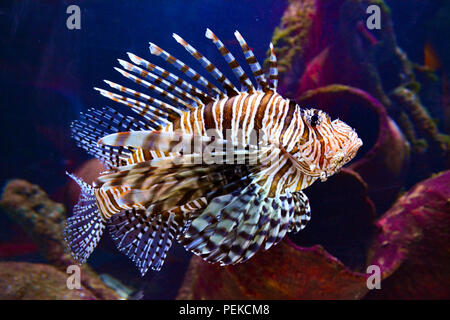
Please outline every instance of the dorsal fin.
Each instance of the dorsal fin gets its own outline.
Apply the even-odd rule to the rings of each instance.
[[[197,50],[189,44],[183,39],[178,35],[174,33],[173,35],[174,39],[186,49],[202,66],[206,70],[224,87],[228,96],[236,96],[239,92],[236,87],[232,84],[230,80],[224,76],[222,72],[216,67],[205,57]]]
[[[264,75],[264,73],[252,50],[250,49],[245,40],[239,32],[236,30],[234,34],[240,45],[247,62],[250,67],[252,71],[253,75],[257,81],[259,86],[258,90],[262,89],[263,91],[267,91],[268,87],[267,81]]]
[[[126,70],[134,73],[148,80],[154,85],[159,85],[165,90],[175,95],[183,101],[189,101],[194,106],[186,106],[191,110],[198,106],[203,105],[202,101],[197,97],[192,96],[190,93],[177,86],[173,84],[161,77],[151,72],[147,71],[128,62],[120,59],[118,60],[122,67]],[[130,78],[135,82],[148,88],[148,84],[142,79],[135,76]]]
[[[270,51],[271,53],[269,63],[269,87],[275,91],[276,91],[278,83],[278,72],[276,54],[275,56],[274,48],[272,43],[270,43]]]
[[[78,146],[84,149],[90,154],[102,161],[108,167],[116,167],[126,164],[133,151],[133,147],[122,146],[118,147],[102,145],[98,145],[96,141],[105,136],[117,132],[127,131],[156,130],[160,128],[158,125],[149,123],[138,115],[134,117],[123,115],[117,111],[109,107],[105,107],[101,109],[90,109],[86,112],[81,112],[79,120],[75,120],[71,125],[72,136],[76,141]]]
[[[224,45],[208,27],[205,34],[208,39],[212,40],[217,47],[220,53],[224,58],[240,83],[241,83],[242,87],[241,91],[252,93],[254,89],[253,85],[246,74],[242,68],[228,49]]]
[[[134,63],[145,68],[149,71],[154,72],[158,75],[175,85],[179,85],[182,88],[186,90],[193,95],[197,97],[205,104],[206,104],[214,100],[214,99],[210,97],[201,90],[186,81],[162,68],[151,63],[140,57],[128,52],[127,54],[130,60]]]
[[[206,79],[184,63],[156,45],[150,42],[149,45],[149,49],[152,54],[160,57],[173,66],[185,74],[194,81],[209,90],[217,94],[220,98],[224,98],[224,93],[218,88]]]
[[[165,103],[157,99],[151,98],[147,101],[149,104],[138,101],[134,99],[125,97],[100,88],[93,88],[98,91],[104,96],[114,101],[125,105],[131,108],[135,112],[147,120],[150,124],[154,124],[159,125],[163,123],[166,125],[170,124],[173,119],[170,115],[176,108]]]
[[[184,111],[193,109],[195,108],[191,105],[173,95],[158,87],[149,83],[144,80],[140,80],[136,77],[127,72],[122,70],[116,67],[115,70],[121,73],[125,77],[134,81],[135,82],[144,86],[149,90],[159,95],[163,98],[167,100],[171,103],[166,105],[167,112],[175,114],[181,115],[180,109]],[[104,80],[104,82],[113,88],[121,92],[127,93],[127,94],[136,98],[142,101],[154,103],[153,98],[145,94],[129,88],[120,85],[108,80]]]

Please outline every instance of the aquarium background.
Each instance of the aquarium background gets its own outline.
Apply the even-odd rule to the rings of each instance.
[[[231,1],[2,1],[0,8],[1,49],[0,54],[0,102],[4,112],[0,118],[2,149],[0,160],[0,184],[4,187],[0,216],[0,282],[0,299],[107,299],[128,298],[157,299],[275,299],[407,299],[450,298],[449,233],[450,164],[448,151],[450,122],[449,71],[450,6],[448,1],[391,0],[363,1],[349,0]],[[75,172],[87,180],[93,180],[102,168],[70,139],[70,123],[90,107],[114,106],[122,111],[126,108],[110,102],[93,90],[94,85],[103,87],[102,79],[125,82],[113,68],[118,65],[116,58],[127,60],[127,51],[154,62],[159,61],[148,53],[148,41],[154,42],[199,71],[196,63],[171,36],[174,32],[180,34],[232,78],[231,73],[216,49],[204,35],[207,27],[211,28],[243,64],[242,54],[233,34],[238,29],[261,62],[265,60],[269,42],[274,41],[280,66],[280,93],[304,106],[320,108],[354,126],[365,143],[357,158],[343,171],[325,183],[318,182],[305,192],[311,200],[312,220],[305,230],[293,235],[271,250],[258,254],[246,264],[223,268],[201,262],[175,243],[160,273],[149,271],[143,279],[132,262],[118,251],[106,234],[89,260],[81,290],[68,290],[65,283],[67,266],[72,262],[59,241],[63,216],[70,214],[79,192],[64,172]],[[380,265],[382,274],[381,291],[366,288],[367,265]],[[373,3],[382,9],[381,30],[368,30],[366,8]],[[66,7],[74,4],[81,8],[81,30],[68,30]]]

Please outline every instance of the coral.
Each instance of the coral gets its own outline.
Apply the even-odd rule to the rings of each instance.
[[[401,112],[399,115],[397,120],[405,136],[410,143],[411,147],[413,153],[417,154],[419,153],[423,154],[426,150],[428,146],[426,140],[417,138],[416,132],[415,132],[413,123],[410,120],[408,116],[405,112]]]
[[[334,8],[338,7],[342,0],[332,0],[324,7],[320,1],[312,0],[300,0],[298,1],[291,1],[281,20],[280,26],[275,29],[272,39],[277,57],[278,61],[280,77],[280,83],[279,85],[281,92],[287,93],[296,80],[301,74],[301,72],[307,62],[319,53],[328,43],[334,39],[335,33],[331,31],[332,25],[323,22],[333,19],[336,14]]]
[[[276,54],[278,59],[279,73],[282,74],[288,72],[291,67],[295,57],[302,56],[308,53],[308,45],[312,39],[308,39],[309,31],[311,28],[314,20],[313,17],[317,14],[316,1],[314,0],[307,0],[303,1],[291,1],[290,5],[282,17],[280,27],[275,28],[272,40],[272,42],[276,48]]]
[[[445,171],[429,179],[419,183],[397,201],[376,223],[377,231],[371,248],[369,252],[368,264],[379,265],[384,279],[381,284],[383,290],[377,290],[369,294],[369,298],[414,299],[447,299],[450,295],[450,245],[450,171]]]
[[[65,250],[62,235],[63,225],[65,217],[65,210],[63,205],[53,202],[42,189],[24,180],[12,180],[5,186],[0,203],[0,207],[16,222],[24,229],[38,246],[43,257],[47,259],[49,263],[53,265],[62,272],[66,272],[67,267],[78,263]],[[87,265],[81,266],[82,284],[86,289],[90,290],[95,297],[102,299],[118,299],[119,297],[115,292],[103,284],[103,283],[96,273]]]
[[[398,199],[404,187],[448,166],[448,136],[442,134],[419,98],[424,83],[417,73],[421,68],[411,62],[405,52],[398,46],[389,8],[383,0],[291,0],[272,38],[280,67],[280,90],[285,96],[292,97],[301,107],[321,109],[353,126],[365,143],[351,164],[324,184],[316,183],[305,191],[311,201],[312,219],[306,229],[265,252],[259,252],[245,264],[223,267],[205,263],[198,257],[192,258],[184,283],[178,294],[178,299],[319,299],[362,298],[368,291],[362,272],[367,265],[380,264],[383,276],[382,289],[369,292],[368,298],[392,297],[417,298],[449,298],[448,246],[450,173],[447,172],[419,184],[404,196]],[[370,4],[380,5],[383,24],[382,30],[370,31],[365,28],[365,8]],[[373,201],[379,214],[387,211],[373,228],[372,219],[374,212]],[[365,263],[359,263],[352,260],[355,256],[363,257]],[[329,32],[330,25],[338,28]]]
[[[380,42],[374,42],[373,37],[368,42],[366,38],[370,34],[360,22],[365,15],[360,11],[360,5],[358,1],[349,0],[317,1],[299,1],[292,1],[286,10],[279,27],[274,32],[273,41],[275,45],[275,51],[282,67],[280,74],[280,90],[287,95],[298,96],[301,92],[329,84],[338,83],[359,87],[367,91],[384,103],[388,103],[389,99],[385,95],[378,71],[375,65],[375,56],[373,48]]]
[[[275,50],[279,55],[280,62],[288,68],[280,73],[281,91],[297,100],[307,91],[335,84],[342,84],[363,90],[379,101],[390,117],[390,124],[400,134],[405,137],[412,147],[412,164],[410,168],[408,186],[450,165],[449,151],[449,137],[440,133],[426,106],[420,102],[419,95],[424,80],[420,75],[424,69],[410,61],[406,53],[398,46],[389,8],[383,0],[361,1],[354,0],[330,1],[319,0],[315,1],[298,0],[290,2],[279,27],[274,33]],[[379,30],[368,30],[365,26],[366,13],[363,9],[371,4],[377,4],[381,9],[381,18],[384,26]],[[331,32],[325,32],[330,25],[337,28]],[[307,15],[297,9],[307,7]],[[424,159],[432,165],[423,165]],[[333,99],[327,103],[337,103]],[[433,74],[428,70],[427,74]]]
[[[416,126],[420,134],[424,137],[431,148],[431,152],[437,152],[440,157],[447,157],[450,147],[449,140],[443,134],[439,133],[438,129],[435,123],[431,118],[424,106],[422,104],[418,95],[411,90],[405,87],[400,87],[394,90],[390,96],[395,103],[402,106]]]
[[[185,280],[179,292],[177,299],[357,299],[362,297],[367,291],[365,275],[350,271],[340,262],[328,253],[320,246],[305,248],[298,247],[289,241],[285,241],[267,251],[260,253],[245,263],[231,266],[223,267],[206,263],[200,258],[196,256],[192,258]]]
[[[63,224],[65,217],[65,208],[60,204],[55,203],[49,199],[46,193],[37,186],[29,183],[23,180],[12,180],[5,186],[1,200],[0,205],[5,212],[27,232],[38,246],[43,256],[47,257],[48,260],[59,265],[68,265],[66,261],[72,261],[69,255],[65,253],[62,244],[61,246]]]
[[[21,262],[0,262],[0,299],[3,300],[21,299],[26,300],[30,299],[39,300],[93,300],[98,298],[92,292],[83,286],[79,289],[68,290],[66,283],[67,279],[67,274],[50,265]]]

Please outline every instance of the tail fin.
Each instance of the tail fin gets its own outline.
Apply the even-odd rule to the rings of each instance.
[[[74,259],[81,263],[85,263],[86,261],[97,245],[105,227],[104,221],[99,212],[92,187],[87,184],[79,178],[72,174],[65,173],[74,180],[81,187],[81,194],[77,204],[73,207],[73,216],[67,219],[63,234],[64,239],[67,244]]]

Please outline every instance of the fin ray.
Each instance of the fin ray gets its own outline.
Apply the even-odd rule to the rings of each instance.
[[[222,265],[241,263],[249,259],[262,247],[266,250],[281,241],[287,232],[300,229],[299,219],[309,213],[309,207],[306,196],[295,193],[286,192],[285,194],[272,198],[267,196],[268,191],[254,182],[259,178],[254,178],[253,182],[247,186],[226,195],[212,199],[206,208],[190,225],[186,233],[180,238],[180,242],[188,249],[208,261],[213,263],[218,262]]]
[[[273,45],[274,44],[270,43],[270,50],[269,69],[269,87],[274,90],[276,91],[278,83],[278,74],[277,61]]]
[[[234,34],[240,45],[246,60],[252,71],[253,75],[257,81],[259,86],[258,89],[262,89],[263,91],[267,91],[268,87],[267,81],[264,75],[264,73],[260,65],[253,52],[247,44],[245,40],[239,32],[236,30]]]
[[[63,231],[63,237],[74,259],[81,263],[85,263],[97,245],[105,227],[104,221],[98,209],[93,189],[79,178],[71,174],[67,173],[81,188],[81,194],[78,203],[75,205],[73,210],[74,214],[66,220],[66,225]]]
[[[201,90],[188,82],[162,68],[151,63],[144,59],[133,54],[128,52],[127,54],[130,60],[137,65],[141,66],[147,69],[148,71],[153,72],[157,75],[175,85],[179,85],[183,89],[184,89],[194,96],[197,97],[205,104],[214,100]]]
[[[145,87],[150,86],[142,78],[144,78],[154,85],[160,85],[165,90],[174,94],[179,98],[189,101],[194,106],[188,106],[187,110],[191,110],[203,104],[198,98],[193,96],[188,92],[164,79],[149,71],[147,71],[128,62],[120,59],[118,59],[119,62],[124,69],[130,72],[132,72],[142,77],[140,78],[136,76],[131,77],[131,80]]]
[[[224,87],[228,96],[233,96],[238,94],[239,92],[236,87],[232,84],[230,80],[224,76],[222,72],[216,67],[204,56],[197,50],[188,43],[178,35],[174,33],[173,36],[177,42],[183,46],[201,65],[204,69],[208,71],[214,78],[216,80]]]
[[[201,85],[210,91],[215,92],[220,98],[224,98],[224,93],[218,88],[180,60],[174,57],[167,52],[156,45],[152,43],[149,43],[149,48],[151,53],[155,55],[160,57],[167,62],[172,65],[187,76],[197,83]]]
[[[215,44],[220,53],[228,64],[230,68],[233,72],[235,76],[242,86],[242,90],[251,93],[254,91],[253,85],[246,74],[242,68],[238,63],[232,54],[225,46],[209,28],[208,28],[205,35],[209,39]]]
[[[112,238],[119,250],[127,255],[137,266],[142,276],[144,276],[149,268],[158,271],[162,266],[169,250],[177,234],[181,231],[183,226],[176,221],[173,214],[167,215],[162,214],[158,215],[151,215],[145,211],[132,209],[124,211],[111,217],[108,227]]]

